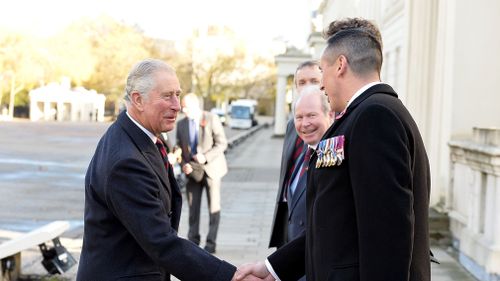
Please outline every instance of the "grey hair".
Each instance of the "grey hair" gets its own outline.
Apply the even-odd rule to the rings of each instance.
[[[293,108],[293,115],[295,116],[296,107],[299,102],[300,101],[305,97],[311,95],[318,95],[320,99],[321,105],[321,111],[326,115],[324,116],[328,116],[329,113],[331,108],[327,97],[318,85],[308,85],[301,91],[300,95],[295,102]]]
[[[150,91],[155,87],[155,83],[154,74],[159,71],[165,71],[175,73],[174,69],[163,61],[156,59],[145,59],[145,60],[138,62],[131,70],[127,78],[125,89],[125,96],[124,98],[126,102],[130,102],[130,95],[134,92],[139,92],[143,97],[147,98]]]

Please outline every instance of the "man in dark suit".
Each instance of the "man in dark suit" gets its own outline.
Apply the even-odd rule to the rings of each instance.
[[[423,142],[416,124],[390,85],[380,83],[380,72],[382,61],[382,49],[379,40],[364,28],[347,28],[332,34],[321,57],[322,83],[334,111],[339,113],[337,119],[325,134],[310,162],[308,178],[307,203],[307,223],[306,234],[284,246],[269,257],[266,262],[242,267],[242,275],[251,273],[268,279],[296,280],[306,271],[308,280],[351,281],[378,281],[397,280],[430,281],[430,269],[428,227],[428,210],[430,186],[429,164]]]
[[[269,247],[280,247],[299,236],[305,231],[306,216],[305,215],[305,196],[301,196],[295,204],[294,215],[290,211],[290,203],[287,199],[288,190],[292,174],[300,159],[304,156],[305,146],[303,141],[299,137],[295,128],[294,120],[293,118],[288,121],[283,144],[278,195],[277,195]],[[314,85],[319,85],[321,78],[321,73],[318,61],[305,61],[297,67],[294,77],[294,82],[296,90],[296,94],[300,96],[302,89],[307,86]]]
[[[220,218],[220,212],[221,208],[220,197],[221,180],[228,170],[224,152],[228,146],[223,127],[217,115],[201,110],[199,100],[196,95],[191,93],[184,96],[182,101],[183,105],[183,111],[187,116],[178,122],[176,133],[177,143],[182,150],[182,170],[187,176],[186,190],[189,207],[189,224],[188,239],[198,245],[200,244],[200,236],[199,232],[201,200],[203,189],[206,189],[209,211],[209,228],[204,249],[210,253],[215,253],[216,249],[216,239]]]
[[[172,130],[180,107],[179,98],[181,91],[178,79],[173,69],[162,61],[147,59],[134,66],[127,79],[126,96],[127,111],[122,112],[100,140],[87,171],[85,182],[85,205],[83,245],[78,269],[77,280],[85,281],[94,280],[170,280],[170,273],[182,280],[231,280],[235,272],[235,267],[207,253],[191,242],[177,236],[181,209],[182,198],[171,167],[166,158],[166,152],[162,142],[158,141],[161,133]]]
[[[300,139],[304,142],[306,146],[303,152],[299,157],[297,164],[294,170],[291,174],[286,195],[288,206],[288,218],[289,222],[288,229],[288,235],[289,241],[293,240],[305,233],[306,209],[306,200],[307,174],[309,159],[323,135],[330,126],[332,119],[332,113],[327,98],[317,85],[305,87],[302,91],[300,96],[295,103],[293,112],[295,129]],[[305,281],[305,278],[300,279]]]

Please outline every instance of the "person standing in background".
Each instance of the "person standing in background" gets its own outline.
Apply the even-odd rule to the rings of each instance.
[[[295,129],[294,119],[290,119],[287,124],[286,132],[284,138],[282,153],[280,174],[279,183],[279,188],[276,200],[275,210],[272,223],[269,247],[280,247],[287,243],[290,239],[299,235],[305,228],[305,209],[297,209],[293,221],[289,221],[289,209],[286,197],[286,192],[293,170],[298,159],[304,150],[304,143],[299,137]],[[318,61],[305,61],[297,67],[294,77],[294,84],[296,89],[296,93],[300,96],[302,89],[307,86],[312,85],[319,85],[321,78],[321,73]],[[297,231],[289,236],[288,227],[289,223],[299,226],[295,228]],[[305,200],[303,197],[301,200]]]
[[[191,93],[184,96],[182,101],[183,111],[187,116],[178,122],[176,134],[177,144],[182,150],[182,171],[187,175],[186,189],[189,208],[189,224],[188,239],[199,246],[201,238],[199,233],[200,219],[200,212],[202,193],[206,189],[209,211],[209,231],[206,238],[206,242],[204,249],[210,253],[216,253],[216,241],[220,218],[221,205],[220,198],[221,180],[228,170],[226,160],[224,153],[227,147],[227,141],[223,127],[217,115],[201,110],[198,97],[195,94]]]

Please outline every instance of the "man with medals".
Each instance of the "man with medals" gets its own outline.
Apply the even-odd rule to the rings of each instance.
[[[334,112],[339,112],[333,125],[328,129],[318,147],[319,152],[311,158],[307,186],[307,222],[306,233],[273,253],[265,261],[240,267],[236,279],[249,274],[268,280],[294,280],[306,273],[308,281],[384,281],[389,280],[430,281],[430,269],[428,215],[430,184],[430,168],[425,148],[417,125],[391,86],[380,81],[383,51],[380,34],[376,26],[367,20],[357,18],[335,21],[330,24],[326,46],[321,56],[322,84]]]

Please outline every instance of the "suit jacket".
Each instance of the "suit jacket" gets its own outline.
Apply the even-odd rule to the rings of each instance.
[[[286,186],[285,176],[293,164],[291,160],[293,154],[295,143],[298,137],[294,125],[293,119],[288,121],[283,145],[281,163],[279,182],[279,187],[277,195],[270,238],[269,247],[282,247],[288,240],[287,234],[288,226],[288,203],[283,201],[284,193]]]
[[[292,193],[290,192],[287,193],[288,221],[287,234],[287,241],[291,241],[305,233],[306,221],[306,196],[307,176],[307,172],[306,170],[300,178],[299,178],[295,188],[295,192]],[[296,167],[297,171],[290,177],[290,181],[294,180],[294,178],[300,176],[296,174],[301,174],[300,167]],[[307,147],[297,161],[301,164],[304,158]]]
[[[179,188],[174,178],[172,168],[167,171],[160,153],[151,139],[122,112],[100,140],[87,171],[85,179],[85,205],[83,246],[76,280],[170,280],[170,273],[182,280],[231,280],[235,270],[233,266],[212,256],[191,242],[177,236],[182,200]]]
[[[222,124],[217,116],[209,112],[204,111],[202,117],[198,131],[198,139],[197,152],[204,154],[207,160],[203,167],[207,175],[211,178],[222,178],[228,171],[226,159],[224,153],[227,147],[227,141]],[[176,133],[177,143],[182,150],[182,165],[190,161],[192,156],[191,153],[189,133],[189,119],[186,117],[178,121]]]
[[[336,281],[382,281],[395,280],[430,281],[430,270],[428,228],[428,210],[430,186],[429,164],[423,142],[416,124],[391,87],[382,83],[371,87],[353,101],[342,118],[335,121],[322,139],[345,136],[345,160],[338,166],[315,168],[317,155],[312,156],[309,167],[307,198],[307,220],[306,234],[286,245],[268,258],[281,280],[297,280],[306,270],[307,280]]]

